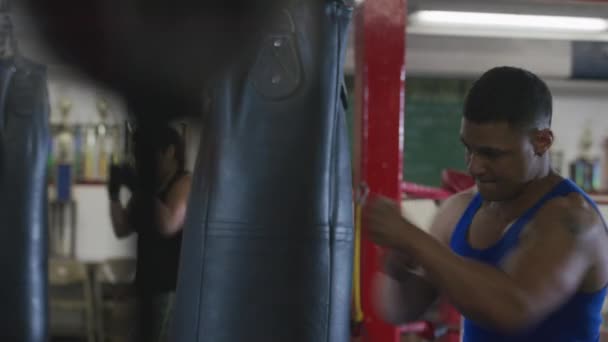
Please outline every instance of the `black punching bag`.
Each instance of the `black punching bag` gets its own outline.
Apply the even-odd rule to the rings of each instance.
[[[317,0],[284,0],[284,10],[274,18],[271,29],[261,35],[255,55],[242,55],[241,62],[219,80],[213,92],[212,112],[208,117],[195,172],[183,242],[171,342],[345,342],[350,340],[349,331],[353,227],[351,168],[344,108],[341,99],[342,62],[352,7],[343,1]]]
[[[15,57],[8,60],[0,61],[0,273],[0,341],[15,342],[42,342],[47,340],[47,271],[46,168],[49,138],[47,85],[45,68],[19,57]]]

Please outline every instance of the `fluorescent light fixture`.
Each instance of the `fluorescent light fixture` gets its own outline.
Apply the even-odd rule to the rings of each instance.
[[[537,15],[517,14],[472,12],[454,11],[438,11],[425,10],[413,13],[410,17],[410,23],[414,25],[429,26],[455,27],[463,29],[481,29],[485,28],[511,30],[527,30],[561,32],[596,33],[604,32],[608,30],[608,20],[600,18],[582,17]]]

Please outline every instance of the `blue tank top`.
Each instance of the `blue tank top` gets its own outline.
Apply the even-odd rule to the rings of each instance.
[[[601,315],[601,310],[606,292],[606,286],[602,289],[593,293],[586,293],[578,292],[546,319],[537,325],[518,335],[507,335],[488,329],[465,317],[464,321],[463,342],[509,342],[513,341],[522,342],[534,341],[561,342],[599,342],[599,331],[602,320]],[[451,249],[459,255],[498,267],[504,256],[517,245],[520,233],[540,208],[549,200],[575,192],[580,194],[600,213],[592,199],[570,180],[563,180],[523,214],[495,244],[485,249],[476,249],[471,247],[467,240],[468,232],[474,216],[482,204],[482,198],[478,193],[467,208],[456,227],[450,242]]]

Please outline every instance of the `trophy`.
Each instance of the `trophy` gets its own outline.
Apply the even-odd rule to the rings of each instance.
[[[593,143],[592,133],[590,125],[588,123],[582,132],[579,144],[579,157],[570,164],[570,178],[580,187],[587,192],[594,192],[599,190],[601,181],[600,164],[600,160],[592,155],[591,150]]]
[[[72,102],[64,97],[59,102],[59,107],[61,118],[58,132],[56,136],[55,157],[55,182],[56,194],[55,199],[49,202],[50,210],[49,215],[50,231],[51,255],[73,257],[75,253],[76,207],[75,202],[72,197],[72,188],[74,176],[74,168],[76,160],[76,154],[74,145],[75,141],[72,125],[69,122],[69,115],[72,108]]]
[[[57,134],[56,161],[59,164],[69,164],[73,163],[75,158],[74,143],[74,136],[68,121],[69,114],[72,107],[72,102],[66,99],[62,99],[59,104],[59,108],[61,113],[61,121],[58,136]]]
[[[100,120],[96,127],[98,152],[97,157],[98,162],[97,167],[97,175],[100,180],[104,180],[107,178],[107,174],[110,151],[109,145],[112,139],[109,135],[109,127],[107,123],[108,111],[108,103],[102,99],[97,101],[97,108]]]

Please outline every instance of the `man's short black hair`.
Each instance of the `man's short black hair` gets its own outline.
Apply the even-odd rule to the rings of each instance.
[[[494,68],[486,72],[474,83],[465,100],[463,116],[468,120],[476,123],[505,122],[515,127],[526,128],[548,127],[551,123],[552,111],[552,96],[548,87],[539,77],[528,71],[519,68],[503,66]]]
[[[139,129],[134,133],[133,138],[135,150],[134,152],[136,161],[145,163],[149,159],[155,157],[154,152],[164,152],[168,147],[173,146],[175,151],[175,158],[178,165],[178,168],[183,170],[185,167],[185,146],[183,138],[179,132],[174,128],[168,125],[144,129]]]

